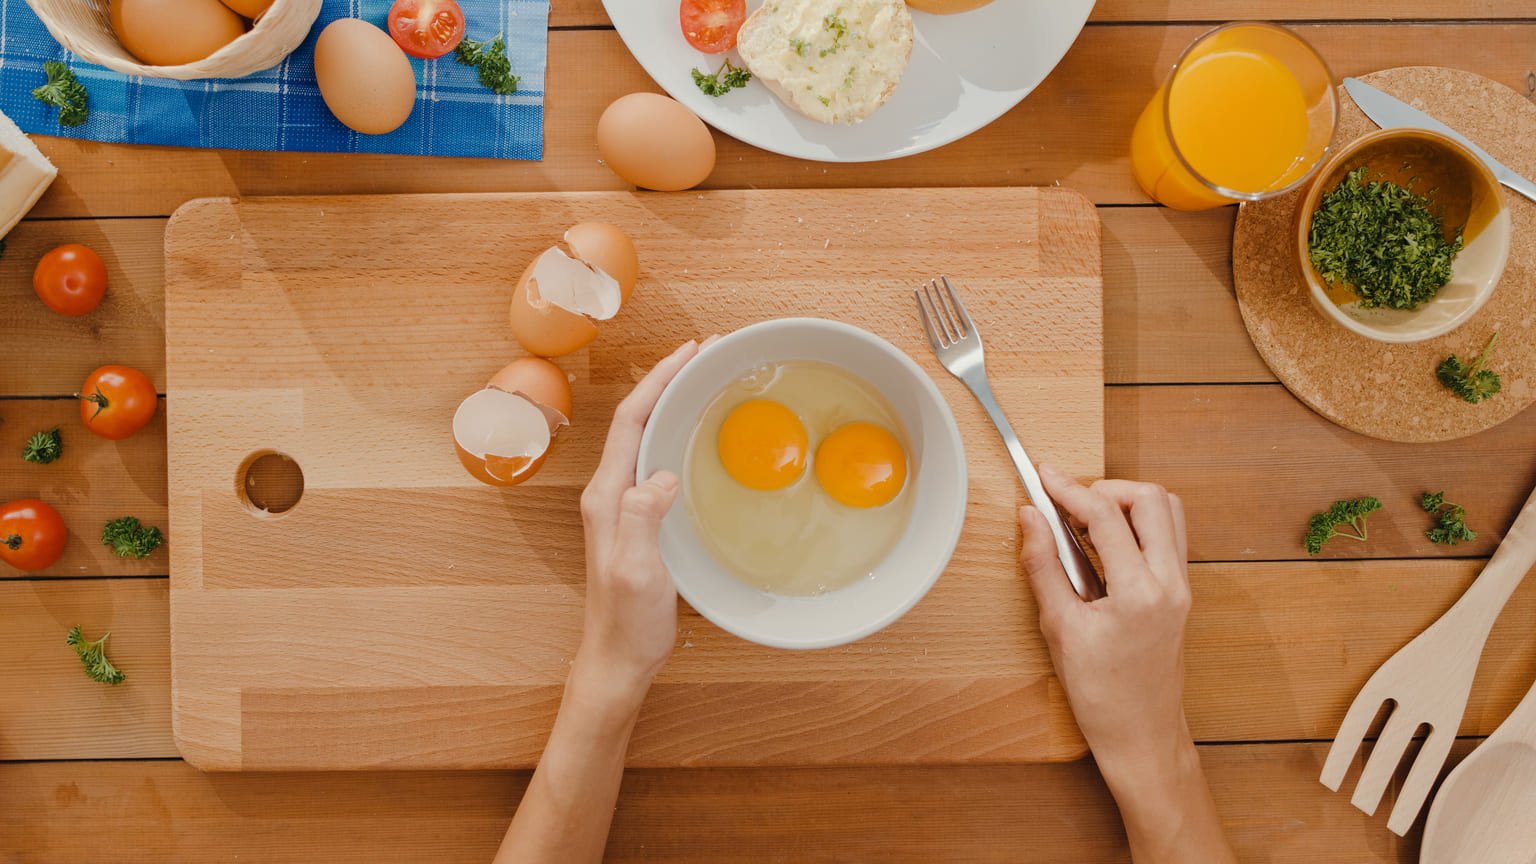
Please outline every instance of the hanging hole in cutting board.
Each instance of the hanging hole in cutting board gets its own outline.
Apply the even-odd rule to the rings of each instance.
[[[296,461],[281,452],[266,450],[253,453],[244,460],[237,472],[236,483],[237,493],[248,510],[255,516],[271,516],[286,513],[296,506],[303,494],[304,482],[302,469]]]

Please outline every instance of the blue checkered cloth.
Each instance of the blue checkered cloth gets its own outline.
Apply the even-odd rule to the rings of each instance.
[[[382,27],[392,0],[325,0],[320,17],[305,42],[279,66],[241,78],[191,81],[126,76],[67,55],[23,0],[0,0],[0,108],[26,132],[110,142],[250,150],[321,152],[359,152],[539,160],[543,150],[543,109],[549,4],[546,0],[461,0],[471,38],[486,40],[504,32],[513,73],[521,77],[517,94],[497,97],[479,83],[476,70],[447,57],[431,61],[411,60],[418,82],[417,103],[407,123],[387,135],[362,135],[340,124],[327,109],[316,86],[313,67],[313,44],[324,25],[339,17],[360,17]],[[47,80],[42,68],[44,60],[65,60],[89,91],[89,120],[77,128],[60,127],[57,109],[32,99],[31,90]]]

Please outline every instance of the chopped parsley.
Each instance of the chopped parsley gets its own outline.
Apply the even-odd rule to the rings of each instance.
[[[753,79],[750,71],[735,66],[726,58],[724,65],[712,74],[694,68],[691,73],[694,82],[703,94],[713,97],[718,97],[738,88],[743,88]]]
[[[1464,245],[1460,227],[1448,242],[1441,220],[1430,211],[1430,200],[1414,193],[1410,185],[1405,187],[1385,180],[1367,180],[1367,168],[1362,166],[1350,172],[1335,188],[1324,195],[1311,223],[1309,237],[1310,261],[1330,286],[1349,286],[1360,299],[1361,308],[1415,309],[1432,298],[1450,280],[1453,260]]]

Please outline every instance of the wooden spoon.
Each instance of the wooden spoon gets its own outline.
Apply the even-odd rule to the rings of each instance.
[[[1428,816],[1420,857],[1421,864],[1536,864],[1536,686],[1533,687],[1512,714],[1447,777]]]

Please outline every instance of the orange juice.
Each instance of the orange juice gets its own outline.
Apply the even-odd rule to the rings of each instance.
[[[1170,207],[1191,210],[1220,206],[1238,200],[1254,200],[1287,191],[1319,166],[1332,133],[1335,104],[1330,76],[1319,58],[1311,69],[1304,64],[1311,49],[1288,31],[1272,25],[1240,24],[1221,28],[1200,39],[1190,48],[1139,118],[1132,136],[1131,159],[1134,174],[1147,195]]]

